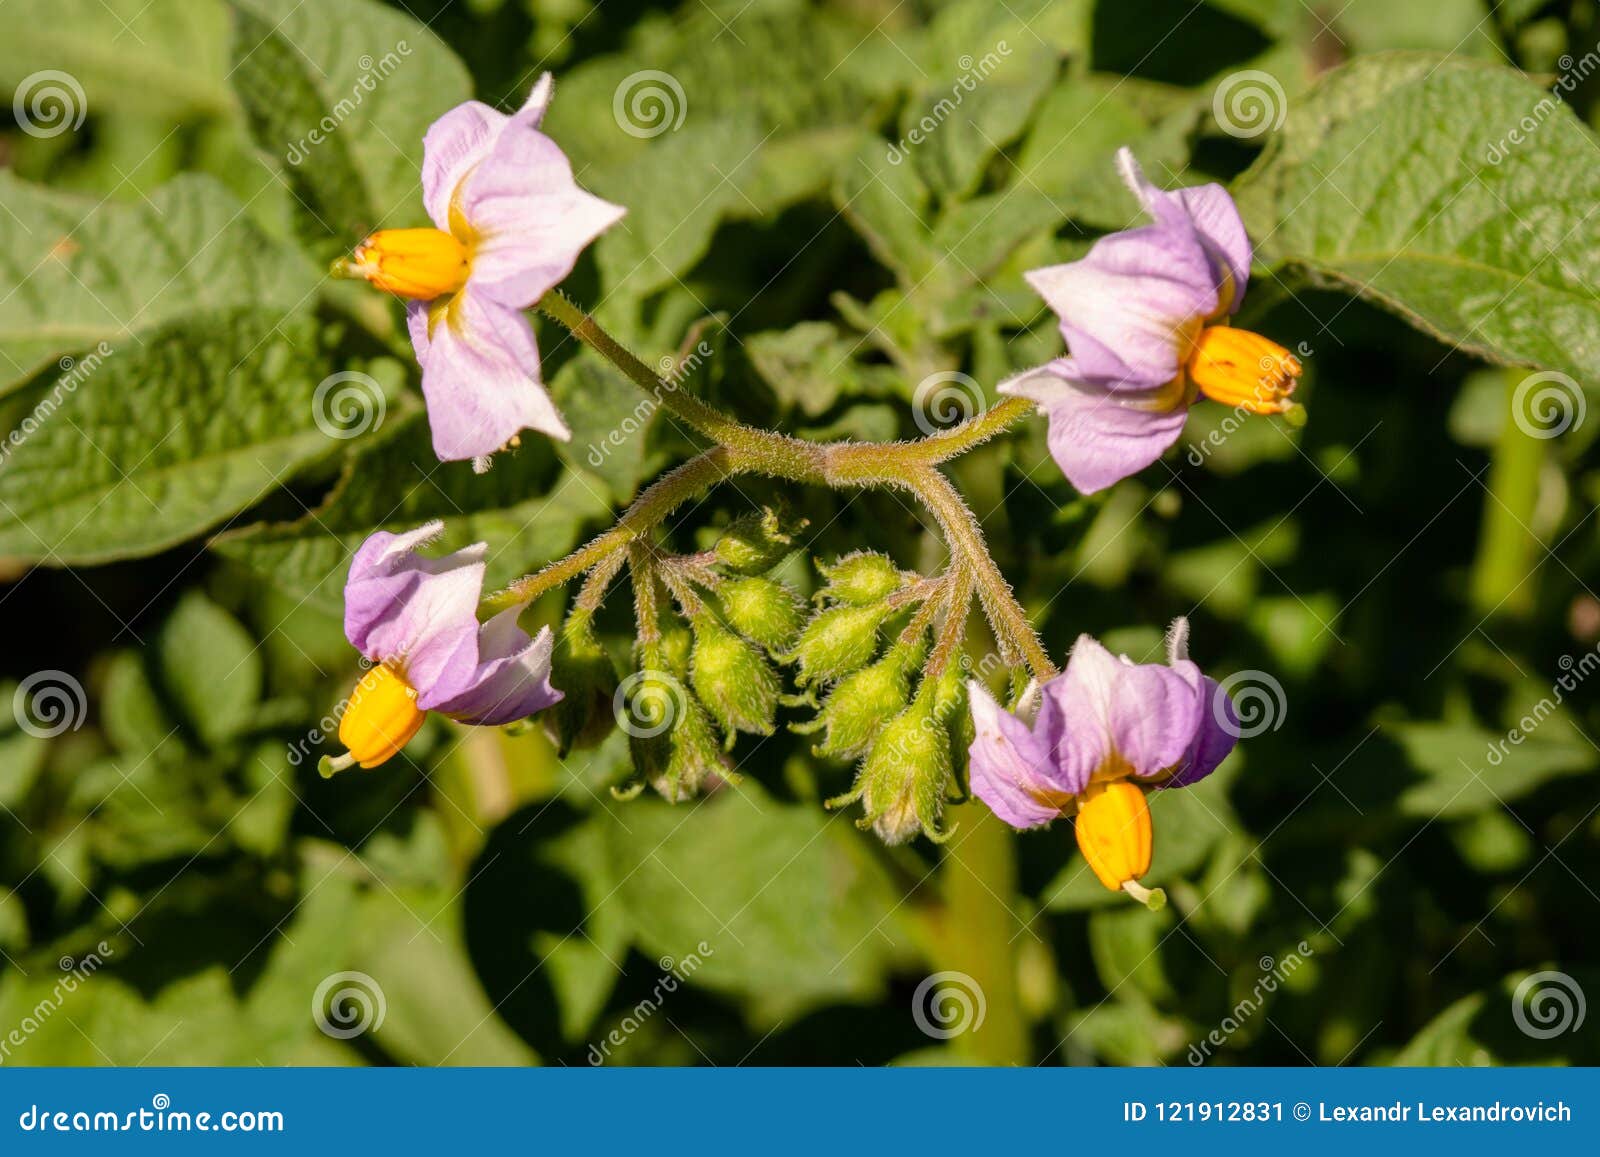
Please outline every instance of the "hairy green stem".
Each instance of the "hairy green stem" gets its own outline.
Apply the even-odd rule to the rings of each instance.
[[[1013,660],[1021,658],[1041,681],[1056,674],[1056,669],[1013,594],[1010,586],[988,552],[978,520],[950,481],[933,467],[923,467],[909,473],[901,482],[922,499],[937,519],[953,554],[970,570],[986,615],[993,626],[1004,657]]]
[[[697,456],[664,475],[639,495],[615,525],[569,555],[516,582],[487,600],[488,608],[495,610],[529,602],[546,592],[570,581],[636,540],[658,524],[682,503],[741,470],[735,465],[737,456],[727,448],[719,446]]]
[[[717,445],[659,480],[640,496],[614,527],[565,558],[516,583],[490,601],[498,607],[524,602],[577,576],[617,550],[630,545],[685,500],[732,474],[755,472],[802,483],[832,486],[895,487],[910,491],[934,514],[958,569],[967,571],[1007,660],[1024,662],[1042,680],[1056,670],[986,547],[979,522],[956,489],[935,467],[989,440],[1026,416],[1032,408],[1024,399],[1010,398],[960,425],[916,441],[885,443],[813,443],[743,424],[665,381],[600,327],[591,316],[554,291],[541,300],[538,308],[569,330],[677,418]]]
[[[1002,433],[1026,417],[1032,411],[1032,403],[1022,398],[1008,397],[986,411],[949,429],[938,431],[919,440],[884,443],[834,443],[828,449],[830,475],[838,478],[857,473],[871,476],[878,471],[886,460],[902,467],[936,465],[962,455]]]
[[[939,601],[940,612],[943,616],[935,644],[923,669],[925,678],[936,682],[942,675],[963,641],[969,607],[973,591],[973,580],[970,568],[962,566],[952,569],[947,590]]]
[[[659,653],[661,637],[657,583],[652,554],[647,544],[636,540],[628,546],[628,554],[631,582],[635,601],[636,635],[642,656],[648,665],[659,666],[663,663]]]
[[[631,381],[675,417],[711,441],[737,454],[743,469],[804,482],[821,482],[824,447],[782,434],[751,428],[680,389],[679,382],[663,380],[657,373],[608,334],[593,318],[555,291],[540,299],[539,308],[628,377]]]
[[[617,551],[591,569],[573,604],[574,611],[592,617],[600,608],[610,585],[617,576],[626,560],[623,552]]]

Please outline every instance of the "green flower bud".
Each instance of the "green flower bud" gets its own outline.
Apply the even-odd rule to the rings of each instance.
[[[742,516],[729,525],[713,548],[717,563],[732,573],[747,575],[760,575],[773,568],[796,548],[794,535],[808,524],[808,520],[790,515],[786,512],[768,507],[759,513]]]
[[[714,774],[731,781],[738,778],[720,748],[712,722],[704,707],[671,675],[660,671],[640,671],[623,680],[617,695],[617,722],[629,733],[630,748],[637,773],[665,799],[676,804],[698,795],[707,777]]]
[[[891,611],[880,603],[867,606],[844,605],[823,610],[813,617],[803,630],[789,658],[801,665],[797,681],[802,686],[821,680],[833,679],[857,670],[870,661],[877,645],[878,629]]]
[[[727,622],[739,633],[772,650],[788,647],[800,629],[802,618],[802,606],[796,594],[788,587],[774,580],[752,576],[726,581],[717,587],[717,599]]]
[[[694,620],[694,645],[691,658],[691,686],[721,727],[730,746],[737,731],[765,735],[772,734],[779,695],[779,682],[764,657],[749,643],[721,625],[711,613],[703,613]]]
[[[613,661],[593,634],[591,615],[576,611],[570,616],[558,635],[553,649],[551,683],[563,693],[563,698],[542,716],[546,732],[563,757],[572,749],[592,747],[605,739],[614,725],[613,698],[619,681]]]
[[[860,767],[852,793],[830,802],[831,807],[860,800],[865,814],[857,826],[872,828],[886,844],[902,844],[920,833],[939,843],[950,834],[939,829],[947,783],[951,775],[950,736],[934,709],[933,695],[927,690],[920,691],[910,706],[885,725]]]
[[[655,665],[682,679],[688,677],[693,640],[688,628],[679,623],[663,628],[651,655],[645,658],[644,667]]]
[[[889,557],[875,552],[861,551],[841,557],[831,567],[819,562],[818,568],[828,585],[820,594],[836,602],[858,605],[867,605],[884,599],[902,585],[901,573]]]
[[[934,689],[934,712],[948,729],[953,768],[966,768],[967,754],[975,737],[975,733],[967,699],[966,678],[971,674],[962,657],[959,653],[946,667]],[[964,778],[961,793],[966,791]]]
[[[824,741],[813,747],[813,754],[844,759],[856,758],[864,752],[885,721],[898,715],[906,706],[909,672],[920,659],[920,648],[894,647],[880,660],[842,678],[831,690],[823,706],[814,719],[790,728],[801,735],[824,729]]]

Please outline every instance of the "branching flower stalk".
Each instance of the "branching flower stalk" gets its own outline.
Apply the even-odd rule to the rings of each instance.
[[[1153,835],[1145,793],[1193,784],[1212,772],[1240,735],[1227,691],[1187,657],[1188,622],[1173,622],[1166,664],[1137,663],[1082,635],[1059,673],[986,546],[979,518],[940,468],[1040,409],[1049,422],[1048,451],[1081,494],[1100,491],[1154,463],[1179,439],[1189,409],[1204,398],[1298,423],[1300,360],[1270,338],[1235,326],[1255,254],[1232,196],[1218,184],[1167,191],[1147,181],[1130,151],[1118,151],[1120,174],[1153,223],[1103,236],[1078,261],[1027,271],[1027,280],[1056,314],[1068,354],[995,384],[1004,401],[960,424],[915,441],[815,443],[749,425],[680,389],[698,328],[658,374],[556,290],[584,248],[626,211],[578,189],[565,155],[540,129],[554,86],[546,75],[514,115],[468,101],[437,120],[424,139],[423,194],[433,226],[373,232],[333,268],[404,299],[437,457],[484,470],[527,429],[566,439],[571,433],[540,377],[537,337],[525,312],[535,306],[609,363],[708,447],[646,488],[608,531],[486,601],[495,615],[480,622],[486,544],[476,543],[440,560],[418,553],[443,527],[371,534],[353,559],[345,591],[347,637],[375,665],[358,685],[339,727],[345,754],[323,759],[324,773],[385,762],[414,736],[431,710],[475,725],[516,725],[538,713],[562,752],[601,743],[614,725],[626,729],[636,778],[624,795],[650,787],[674,803],[739,777],[728,755],[740,734],[773,735],[782,705],[815,709],[789,731],[819,736],[814,755],[859,761],[852,789],[829,804],[861,803],[860,823],[892,845],[920,836],[943,844],[956,829],[944,817],[962,766],[971,792],[1010,828],[1038,828],[1069,816],[1084,857],[1104,887],[1152,903],[1160,894],[1138,883],[1150,870]],[[931,515],[949,555],[937,578],[904,571],[884,552],[863,548],[817,566],[824,579],[808,614],[799,591],[773,573],[797,548],[798,522],[775,506],[735,518],[702,554],[669,554],[661,524],[685,502],[742,473],[837,489],[891,488],[911,494]],[[1017,686],[1025,668],[1034,685],[1006,704],[964,671],[963,645],[975,597]],[[624,565],[630,574],[638,634],[625,678],[594,629],[597,611]],[[1015,863],[997,822],[973,834],[968,876],[1009,895]],[[949,907],[986,942],[1010,944],[1010,909],[956,887]],[[561,630],[523,631],[518,614],[543,593],[582,580]],[[1012,1011],[992,1059],[1015,1059],[1025,1041],[1015,1003],[1002,995],[1016,974],[1006,948],[985,980]],[[792,667],[797,694],[785,696],[775,666]]]
[[[566,557],[517,582],[488,600],[493,609],[524,604],[600,565],[620,550],[635,550],[676,507],[734,475],[756,473],[804,484],[843,488],[892,487],[910,492],[934,515],[951,555],[953,591],[976,592],[1008,662],[1024,662],[1038,679],[1050,678],[1057,671],[988,551],[977,517],[937,466],[988,441],[1029,414],[1031,403],[1012,398],[959,425],[918,440],[887,443],[814,443],[746,425],[671,385],[606,332],[593,318],[554,291],[539,301],[540,308],[714,446],[658,479],[637,498],[616,525]],[[968,594],[941,607],[949,617],[962,622]],[[647,553],[630,555],[638,585],[641,565],[654,577]],[[936,657],[941,671],[959,639]]]

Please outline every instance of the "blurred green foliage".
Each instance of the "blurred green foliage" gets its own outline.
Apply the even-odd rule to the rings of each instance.
[[[0,737],[0,1032],[6,1064],[940,1063],[956,1059],[1172,1064],[1232,1017],[1208,1063],[1596,1063],[1595,1033],[1530,1037],[1513,1016],[1523,975],[1556,968],[1600,998],[1597,701],[1580,673],[1600,638],[1591,375],[1600,353],[1600,153],[1594,133],[1595,4],[1256,0],[690,0],[680,6],[577,0],[9,0],[0,77],[19,97],[0,135],[0,429],[31,431],[0,460],[6,695],[26,706],[42,672],[67,689],[63,727],[19,708]],[[374,773],[317,778],[331,712],[357,672],[338,617],[348,553],[370,532],[444,518],[450,547],[487,539],[496,586],[568,551],[693,444],[610,368],[545,327],[546,376],[575,436],[562,446],[531,437],[484,476],[433,459],[398,310],[317,272],[374,226],[419,224],[421,132],[468,96],[508,106],[547,68],[559,79],[547,124],[587,188],[630,209],[570,278],[567,289],[649,362],[709,342],[686,387],[752,422],[815,438],[914,438],[917,382],[961,369],[982,389],[1060,351],[1053,322],[1020,276],[1135,220],[1110,158],[1128,143],[1161,185],[1231,181],[1259,249],[1247,323],[1304,352],[1311,422],[1302,430],[1198,407],[1177,454],[1103,495],[1077,497],[1048,459],[1040,421],[953,464],[1001,565],[1056,655],[1084,630],[1139,658],[1155,658],[1165,622],[1186,613],[1207,671],[1270,673],[1283,698],[1219,773],[1194,790],[1155,795],[1155,870],[1174,904],[1153,914],[1099,888],[1064,825],[1005,843],[965,804],[948,816],[1016,875],[981,880],[998,923],[962,923],[973,867],[925,842],[887,851],[819,802],[847,788],[851,769],[784,730],[735,747],[743,785],[679,807],[609,794],[631,774],[624,737],[562,760],[541,733],[464,732],[434,719],[402,756]],[[801,545],[819,559],[871,546],[923,570],[938,562],[936,537],[896,495],[803,491],[741,478],[672,528],[686,549],[779,497],[809,521]],[[991,1027],[941,1040],[920,1030],[912,1006],[922,978],[958,966],[982,980]],[[1533,369],[1569,375],[1577,418],[1559,438],[1532,437],[1512,418],[1514,389]],[[381,990],[383,1020],[356,1036],[327,1031],[326,982],[352,971]],[[30,132],[25,94],[45,69],[73,79],[64,131]],[[681,124],[641,129],[627,100],[646,69],[673,78]],[[373,383],[341,425],[312,401],[338,372]],[[1240,74],[1252,76],[1267,125],[1240,129],[1226,101]],[[626,653],[630,618],[615,598],[597,623],[607,647]],[[1248,1016],[1239,1004],[1291,955],[1302,963]],[[820,580],[798,554],[781,574],[810,593]],[[64,996],[58,982],[92,954],[103,966]],[[557,621],[559,594],[528,620]]]

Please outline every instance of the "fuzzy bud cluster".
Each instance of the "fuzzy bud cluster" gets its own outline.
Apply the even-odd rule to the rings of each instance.
[[[863,550],[817,567],[825,583],[815,597],[820,607],[801,631],[787,658],[797,665],[796,681],[819,706],[813,719],[791,727],[798,734],[820,734],[814,754],[859,761],[853,788],[829,806],[861,802],[864,814],[859,825],[871,828],[888,844],[901,844],[920,834],[942,841],[940,822],[953,768],[951,724],[963,690],[952,666],[946,675],[932,681],[921,671],[927,656],[926,632],[910,625],[921,595],[913,585],[918,576],[905,574],[885,555]]]
[[[685,801],[716,782],[737,779],[728,754],[740,733],[768,736],[775,730],[782,688],[771,658],[792,644],[802,624],[802,601],[795,591],[765,574],[795,550],[794,535],[806,523],[769,508],[734,521],[705,554],[662,560],[662,568],[676,567],[673,589],[682,618],[662,616],[648,645],[637,647],[637,672],[622,682],[617,704],[618,720],[628,733],[639,778],[635,793],[647,784],[671,802]]]

